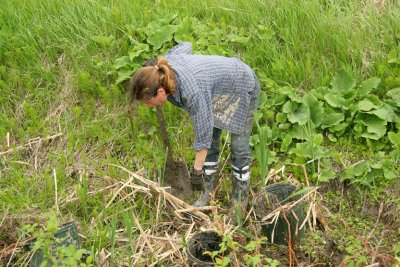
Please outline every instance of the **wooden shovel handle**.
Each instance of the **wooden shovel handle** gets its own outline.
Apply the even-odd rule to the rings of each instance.
[[[173,164],[173,160],[172,151],[169,139],[165,121],[162,110],[161,106],[156,106],[157,116],[157,117],[159,123],[161,135],[163,141],[164,147],[167,151],[167,160],[168,164]]]

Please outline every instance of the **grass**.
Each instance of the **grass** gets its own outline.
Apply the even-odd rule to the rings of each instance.
[[[280,85],[289,84],[301,92],[329,84],[334,74],[341,68],[351,70],[359,81],[376,75],[382,79],[377,94],[382,95],[390,89],[400,86],[400,64],[388,63],[388,56],[394,49],[400,57],[400,7],[397,1],[386,1],[380,8],[370,1],[338,1],[329,0],[292,1],[288,0],[272,1],[259,0],[243,1],[214,0],[200,1],[148,1],[144,0],[98,1],[24,1],[4,1],[0,13],[0,153],[12,149],[10,153],[0,154],[0,209],[4,219],[25,217],[6,233],[0,230],[0,246],[16,242],[15,229],[42,219],[59,208],[59,221],[77,220],[86,239],[83,244],[98,257],[102,249],[109,249],[114,265],[135,251],[134,242],[140,234],[136,224],[124,209],[133,208],[144,230],[161,222],[156,209],[158,203],[141,195],[135,197],[135,203],[121,201],[104,208],[115,191],[94,192],[126,179],[126,173],[108,165],[113,163],[141,173],[150,180],[158,180],[165,160],[154,111],[142,106],[129,111],[125,84],[116,84],[116,75],[113,65],[114,60],[128,53],[130,32],[160,18],[194,16],[202,23],[222,32],[222,36],[235,28],[244,33],[252,32],[251,42],[245,45],[230,44],[232,50],[256,71],[262,82],[263,90],[269,91],[266,85],[268,79]],[[193,159],[191,127],[188,115],[167,104],[165,114],[175,155],[183,157],[189,162]],[[364,147],[356,142],[356,149],[366,157],[375,153],[374,146]],[[55,203],[55,179],[57,183],[58,203]],[[43,140],[59,132],[61,136]],[[106,220],[96,220],[101,212]],[[6,225],[0,216],[0,229]],[[78,201],[66,202],[76,196]],[[120,239],[129,238],[127,245]],[[16,148],[26,144],[24,150]]]

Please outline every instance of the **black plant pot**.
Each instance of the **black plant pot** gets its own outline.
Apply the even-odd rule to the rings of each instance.
[[[210,230],[210,231],[197,232],[192,238],[188,240],[187,245],[187,251],[188,261],[190,266],[203,266],[201,267],[215,266],[215,262],[212,259],[210,255],[203,253],[209,250],[209,252],[216,251],[220,250],[220,243],[222,242],[222,238],[214,231]]]
[[[302,202],[300,202],[290,210],[282,211],[276,222],[262,224],[262,232],[264,236],[268,238],[269,242],[282,245],[284,244],[288,244],[289,236],[289,228],[290,230],[290,239],[291,243],[299,242],[304,234],[305,228],[299,229],[305,218],[304,211],[304,206]],[[302,196],[298,195],[288,198],[292,194],[294,193],[297,187],[291,184],[281,183],[277,183],[266,186],[256,197],[254,202],[255,204],[254,208],[258,219],[261,219],[270,212],[282,205],[297,201]]]
[[[54,233],[54,241],[52,244],[51,249],[54,255],[56,252],[57,248],[62,247],[66,247],[72,245],[77,249],[81,248],[81,244],[76,225],[74,222],[70,222],[61,226],[60,230]],[[44,260],[43,249],[39,249],[34,252],[29,263],[29,267],[37,267],[41,266],[41,265]],[[37,240],[34,239],[24,245],[24,249],[28,252],[32,250]],[[46,266],[53,266],[53,263],[49,262]]]

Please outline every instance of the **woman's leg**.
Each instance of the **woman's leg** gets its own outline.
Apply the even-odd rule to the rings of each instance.
[[[215,175],[218,169],[219,149],[219,143],[220,137],[222,130],[214,127],[213,132],[213,138],[210,150],[208,150],[204,166],[205,175],[203,183],[203,189],[199,199],[192,205],[196,207],[205,206],[209,205],[211,199],[211,195],[214,188]]]
[[[258,105],[258,101],[260,89],[259,84],[256,85],[255,92],[251,98],[250,103],[249,111],[247,116],[245,125],[244,130],[241,134],[232,134],[231,139],[231,149],[232,171],[233,177],[232,190],[233,202],[239,203],[243,206],[247,206],[247,200],[249,192],[250,184],[250,172],[251,152],[249,142],[253,125],[254,117],[254,113],[256,112]]]

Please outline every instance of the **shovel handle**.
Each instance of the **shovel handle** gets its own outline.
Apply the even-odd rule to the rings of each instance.
[[[159,123],[161,135],[163,141],[164,147],[167,151],[167,162],[171,164],[173,163],[173,160],[172,151],[171,147],[167,130],[165,121],[162,110],[161,106],[156,106],[157,116],[158,121]]]

